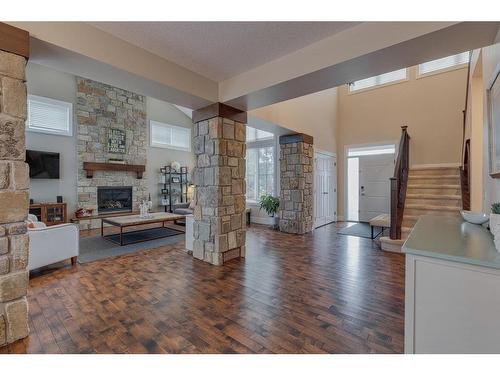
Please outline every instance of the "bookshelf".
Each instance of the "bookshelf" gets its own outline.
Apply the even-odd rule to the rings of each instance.
[[[177,203],[184,203],[188,202],[188,171],[187,167],[181,167],[179,171],[175,171],[169,166],[160,167],[160,182],[161,186],[160,193],[161,196],[160,203],[164,208],[164,212],[173,212],[173,205]]]

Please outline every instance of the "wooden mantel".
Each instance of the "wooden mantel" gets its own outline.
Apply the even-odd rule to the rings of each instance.
[[[129,171],[136,172],[137,176],[137,179],[142,179],[143,172],[145,171],[145,165],[118,164],[112,163],[83,162],[83,168],[86,172],[87,178],[93,178],[94,171]]]

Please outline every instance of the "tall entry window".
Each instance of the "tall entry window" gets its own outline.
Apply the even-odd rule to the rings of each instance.
[[[265,131],[260,130],[247,126],[247,141],[246,164],[246,198],[248,202],[257,203],[262,195],[275,193],[275,142],[273,134]]]

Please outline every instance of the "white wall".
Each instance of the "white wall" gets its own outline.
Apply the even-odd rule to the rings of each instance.
[[[72,137],[42,134],[26,131],[26,149],[55,152],[60,153],[60,180],[41,180],[31,179],[30,184],[30,197],[37,202],[56,202],[56,195],[62,195],[64,201],[68,203],[68,214],[75,212],[77,200],[77,191],[76,186],[77,178],[76,133],[76,116],[75,115],[73,121],[74,129]],[[32,63],[28,63],[26,69],[27,88],[28,94],[32,94],[73,103],[74,108],[76,101],[76,81],[73,75],[63,73]]]
[[[149,146],[147,152],[147,164],[146,169],[149,189],[152,199],[154,208],[159,209],[164,209],[159,206],[160,200],[160,194],[161,190],[159,182],[159,172],[160,168],[166,165],[170,165],[172,161],[178,161],[183,166],[187,166],[190,177],[194,166],[194,153],[170,149],[154,147]],[[182,112],[172,105],[163,101],[148,97],[147,102],[148,138],[148,142],[150,142],[150,120],[158,121],[172,125],[189,128],[192,130],[193,126],[192,120]]]
[[[74,128],[72,137],[52,135],[30,132],[26,132],[26,149],[56,152],[60,153],[60,180],[30,180],[30,197],[37,202],[56,202],[56,195],[62,195],[64,200],[68,205],[68,213],[71,217],[77,206],[77,163],[76,116],[74,116],[73,124]],[[73,103],[75,109],[76,99],[76,80],[75,76],[32,63],[28,63],[26,71],[28,93]],[[153,203],[156,208],[159,201],[159,192],[158,173],[161,166],[168,165],[173,161],[178,161],[184,166],[188,166],[190,173],[194,165],[194,153],[148,146],[147,153],[146,176]],[[148,137],[149,143],[149,119],[184,127],[192,127],[192,120],[174,106],[166,102],[148,97],[147,102]]]

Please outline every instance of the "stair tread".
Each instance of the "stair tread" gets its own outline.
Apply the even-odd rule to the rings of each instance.
[[[450,169],[457,170],[460,168],[457,166],[416,166],[412,166],[410,167],[410,171],[413,170],[419,170],[417,171],[426,170],[435,170]]]
[[[460,209],[456,207],[450,206],[439,206],[416,204],[407,204],[406,206],[405,204],[405,209],[422,209],[426,210],[445,211],[457,211],[457,213]]]
[[[404,214],[403,220],[418,220],[419,217],[423,215],[412,215]]]
[[[410,175],[409,178],[417,178],[420,180],[441,180],[454,178],[459,179],[460,177],[459,175],[449,174],[441,174],[431,175],[425,174],[427,175]]]
[[[438,188],[453,189],[459,189],[461,185],[457,184],[408,184],[407,187],[408,189],[413,188],[418,188],[423,189],[430,188],[434,189]]]
[[[403,244],[405,240],[403,239],[395,239],[397,240],[390,239],[390,237],[385,236],[380,238],[380,241],[383,242],[395,244]]]
[[[417,199],[456,199],[460,200],[461,196],[460,195],[440,194],[427,194],[409,193],[411,194],[406,194],[406,198]]]

